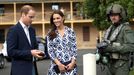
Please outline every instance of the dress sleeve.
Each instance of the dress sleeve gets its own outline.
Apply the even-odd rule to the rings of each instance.
[[[71,38],[72,45],[71,46],[72,54],[72,58],[76,59],[77,57],[77,50],[76,39],[76,35],[74,31],[72,31],[71,35],[72,33],[72,40]]]
[[[50,57],[52,60],[56,59],[55,51],[53,41],[49,39],[48,35],[47,37],[47,45],[48,53]]]

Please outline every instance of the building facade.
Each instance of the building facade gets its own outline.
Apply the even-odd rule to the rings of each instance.
[[[98,36],[98,32],[96,28],[92,25],[92,19],[87,19],[82,13],[83,11],[78,10],[78,4],[79,4],[84,0],[2,0],[4,1],[0,1],[0,44],[3,44],[4,40],[5,42],[6,35],[8,31],[9,27],[10,27],[16,24],[20,17],[20,12],[19,12],[21,7],[26,4],[30,4],[31,5],[35,8],[36,12],[36,16],[32,25],[36,30],[37,37],[38,36],[40,36],[44,38],[48,32],[49,29],[51,28],[49,20],[50,18],[50,16],[54,9],[55,10],[60,10],[64,12],[65,16],[65,25],[69,26],[70,27],[74,30],[76,34],[77,44],[78,49],[88,49],[95,48],[96,46],[96,37]]]

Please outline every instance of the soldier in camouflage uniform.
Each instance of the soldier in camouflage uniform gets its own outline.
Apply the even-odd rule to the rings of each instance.
[[[126,12],[122,6],[118,4],[114,4],[112,5],[107,8],[107,12],[106,12],[108,19],[112,24],[106,31],[104,37],[104,38],[101,42],[97,44],[97,48],[98,48],[102,55],[102,59],[101,59],[103,64],[106,64],[108,68],[108,71],[111,73],[108,75],[129,75],[129,53],[134,51],[134,35],[133,31],[130,27],[130,25],[127,21],[126,23],[125,20],[127,15]]]

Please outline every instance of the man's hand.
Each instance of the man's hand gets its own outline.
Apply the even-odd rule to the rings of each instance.
[[[39,50],[33,49],[35,50],[31,50],[31,54],[35,57],[41,59],[43,58],[45,54],[44,53],[44,52]]]

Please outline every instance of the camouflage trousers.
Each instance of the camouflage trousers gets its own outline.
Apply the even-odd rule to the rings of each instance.
[[[109,63],[106,65],[100,63],[100,64],[98,64],[98,68],[97,69],[100,69],[101,71],[99,71],[99,73],[97,73],[97,75],[129,75],[129,64],[128,61],[124,61],[124,60],[114,60]],[[98,72],[98,71],[97,72]]]

